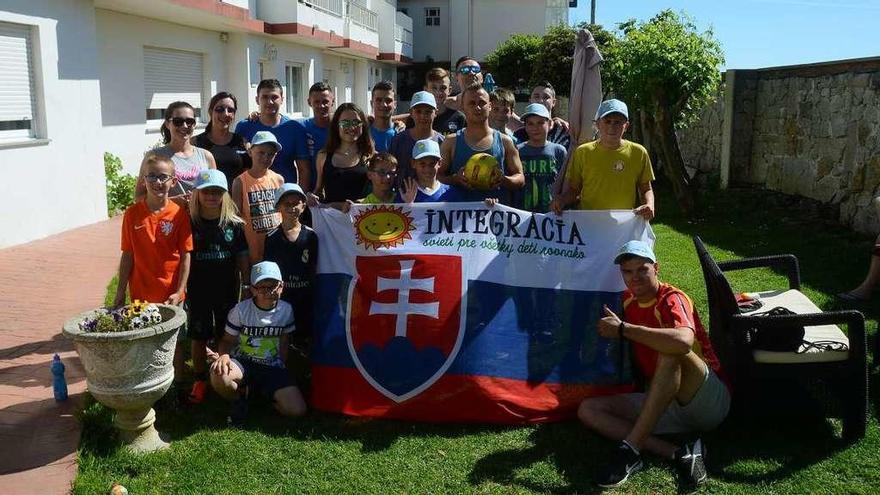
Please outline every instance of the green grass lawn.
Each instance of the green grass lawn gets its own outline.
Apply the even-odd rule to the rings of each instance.
[[[591,476],[614,446],[573,422],[517,427],[418,424],[352,418],[314,412],[297,421],[277,418],[269,407],[255,406],[244,430],[225,429],[226,405],[215,398],[197,409],[159,412],[159,428],[174,441],[169,451],[134,457],[120,450],[108,410],[93,402],[82,412],[83,429],[75,494],[106,493],[112,481],[120,482],[133,494],[394,493],[592,493]],[[804,291],[825,310],[840,308],[833,295],[857,284],[866,270],[871,240],[823,221],[818,214],[792,198],[760,191],[728,191],[703,198],[698,218],[689,221],[679,216],[670,200],[671,192],[661,190],[656,232],[661,278],[689,292],[707,322],[705,287],[690,236],[699,233],[718,259],[794,252],[801,262]],[[865,440],[850,447],[837,440],[840,422],[798,416],[754,425],[731,421],[705,437],[711,481],[699,491],[707,493],[877,493],[880,489],[880,431],[872,413]],[[638,474],[616,493],[675,493],[678,488],[673,472],[666,463],[652,459],[646,471]],[[736,291],[785,287],[786,278],[767,269],[733,273],[730,277]],[[866,308],[871,350],[879,306],[875,303]],[[878,395],[871,393],[872,411]],[[872,386],[877,383],[877,374],[871,373]],[[107,290],[112,298],[115,280]]]

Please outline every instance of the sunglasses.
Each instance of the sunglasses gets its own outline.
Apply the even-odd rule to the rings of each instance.
[[[224,106],[218,106],[213,108],[213,111],[217,113],[229,113],[234,114],[236,113],[236,109],[232,107]]]
[[[195,118],[174,117],[169,119],[174,126],[177,127],[183,126],[185,123],[189,127],[193,127],[197,123]]]
[[[167,174],[147,174],[145,177],[147,182],[158,183],[162,184],[168,181],[174,177]]]
[[[360,120],[354,119],[345,119],[339,121],[340,128],[345,129],[350,129],[359,127],[364,123]]]
[[[478,74],[482,71],[481,70],[480,66],[476,65],[473,65],[469,66],[463,66],[458,69],[458,72],[463,75],[472,74]]]
[[[393,171],[374,171],[372,172],[381,178],[387,178],[385,179],[393,178],[397,176],[397,172]]]

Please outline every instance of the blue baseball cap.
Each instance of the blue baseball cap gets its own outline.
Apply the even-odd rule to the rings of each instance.
[[[228,191],[228,182],[224,173],[216,169],[208,169],[199,172],[194,185],[195,189],[199,190],[211,187],[216,187],[221,188],[225,191]]]
[[[599,120],[605,116],[612,113],[621,113],[628,121],[628,106],[623,102],[616,99],[609,99],[611,100],[606,100],[601,103],[597,111],[595,120]]]
[[[521,117],[521,120],[524,121],[529,116],[537,116],[542,117],[547,119],[551,119],[551,115],[549,111],[545,105],[541,103],[532,103],[527,105],[524,112]]]
[[[431,139],[424,139],[416,142],[412,151],[412,159],[417,160],[426,157],[436,157],[437,159],[441,159],[439,144],[435,141]]]
[[[267,261],[263,261],[252,266],[250,278],[251,285],[255,285],[261,281],[268,279],[280,281],[283,280],[279,266],[275,262]]]
[[[291,193],[295,193],[301,195],[305,199],[306,197],[304,192],[298,184],[294,183],[285,183],[275,191],[275,200],[274,207],[277,209],[280,202],[284,195]]]
[[[278,153],[282,150],[282,145],[278,141],[274,134],[269,131],[257,131],[254,135],[251,141],[251,145],[254,146],[266,144],[271,144],[275,146]]]
[[[427,91],[420,91],[413,94],[409,108],[411,109],[418,105],[428,105],[435,109],[437,108],[436,100],[433,94]]]
[[[645,242],[637,240],[632,240],[625,243],[619,250],[614,260],[614,264],[620,264],[622,258],[628,255],[632,255],[647,259],[656,264],[656,257],[651,247]]]

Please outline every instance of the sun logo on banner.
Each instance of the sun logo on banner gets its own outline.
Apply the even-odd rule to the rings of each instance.
[[[396,207],[388,205],[378,205],[370,208],[358,214],[355,218],[354,226],[357,243],[362,244],[368,249],[391,248],[404,243],[406,239],[413,239],[409,232],[416,228],[412,225],[414,219],[400,207]]]

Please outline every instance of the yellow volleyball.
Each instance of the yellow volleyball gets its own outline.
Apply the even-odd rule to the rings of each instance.
[[[492,155],[485,153],[478,153],[471,156],[464,166],[464,174],[471,186],[476,189],[485,190],[490,189],[490,185],[502,174],[497,159]]]

